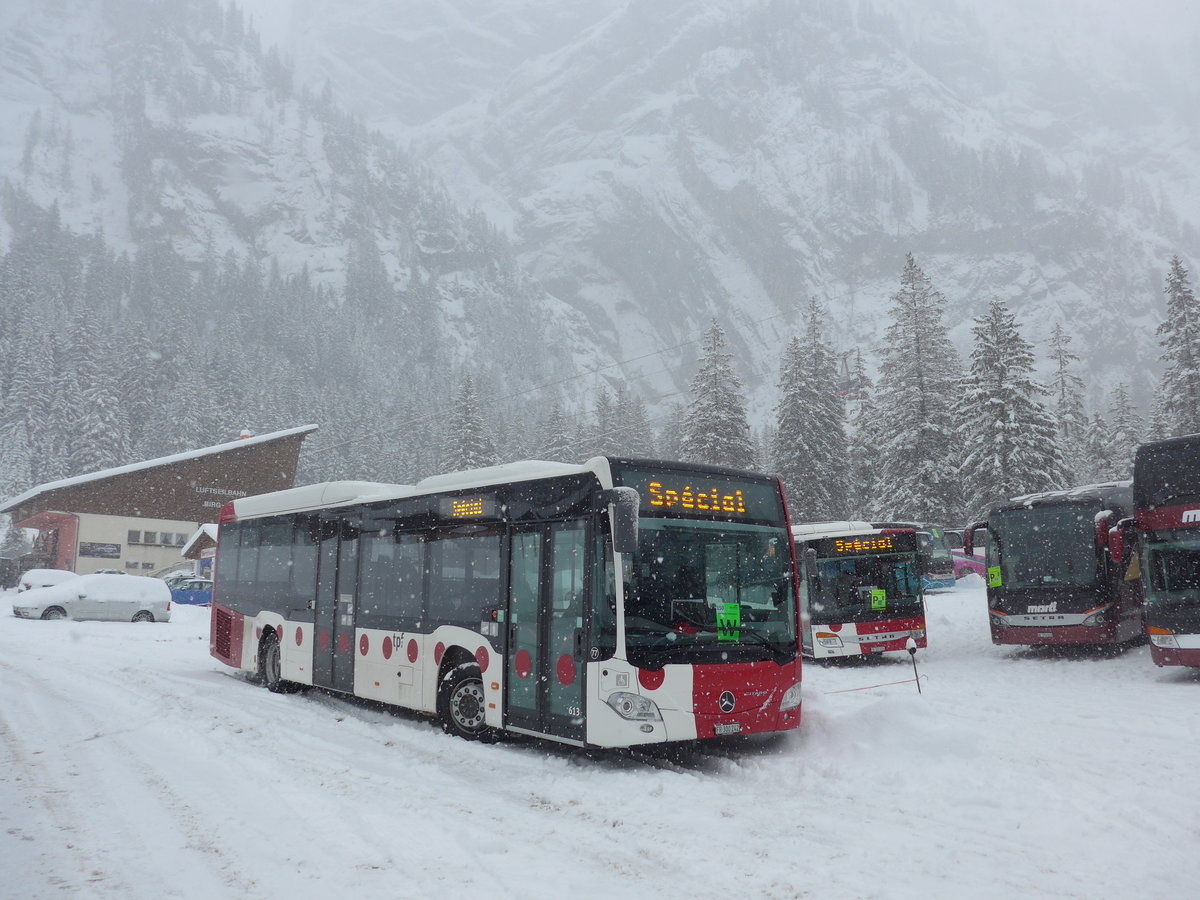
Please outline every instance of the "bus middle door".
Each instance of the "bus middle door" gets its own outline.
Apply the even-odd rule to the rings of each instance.
[[[512,727],[582,742],[585,736],[584,699],[586,596],[586,521],[580,520],[517,528],[511,534],[508,656],[506,663],[506,723]]]
[[[319,569],[315,616],[316,641],[314,645],[313,682],[315,686],[349,693],[353,692],[353,670],[355,654],[355,602],[357,586],[358,532],[348,527],[334,525],[322,534],[319,544]]]

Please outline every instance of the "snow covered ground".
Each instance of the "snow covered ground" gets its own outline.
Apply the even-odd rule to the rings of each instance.
[[[207,610],[176,606],[171,624],[42,622],[11,618],[7,597],[0,597],[0,898],[241,898],[659,898],[1176,897],[1195,896],[1200,875],[1200,674],[1154,668],[1144,646],[1121,654],[1077,653],[1066,656],[993,647],[988,637],[983,583],[973,575],[953,591],[930,596],[929,649],[919,656],[924,694],[910,684],[851,690],[912,677],[908,656],[856,666],[806,666],[805,719],[798,733],[645,759],[618,753],[592,755],[527,740],[480,746],[446,736],[430,721],[322,695],[272,695],[207,656]]]

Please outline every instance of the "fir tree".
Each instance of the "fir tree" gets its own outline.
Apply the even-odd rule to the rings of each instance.
[[[1142,439],[1143,423],[1133,404],[1126,384],[1122,383],[1113,391],[1108,410],[1109,431],[1107,437],[1107,456],[1110,466],[1104,480],[1129,479],[1132,475],[1133,459],[1135,450]]]
[[[793,338],[785,350],[779,376],[780,397],[775,410],[775,431],[770,453],[774,467],[783,480],[792,516],[797,521],[816,521],[840,518],[846,514],[846,467],[847,449],[844,402],[837,390],[837,366],[833,353],[823,341],[821,331],[822,310],[815,301],[810,301],[804,339]]]
[[[956,519],[960,507],[956,432],[952,409],[962,367],[943,323],[945,300],[908,253],[901,277],[901,289],[891,297],[891,320],[882,350],[876,398],[875,451],[877,460],[875,510],[879,517],[935,523]]]
[[[1185,267],[1179,257],[1175,256],[1171,260],[1164,291],[1167,296],[1166,318],[1158,328],[1159,340],[1163,350],[1164,371],[1157,396],[1156,425],[1169,436],[1200,432],[1200,310]]]
[[[575,462],[575,452],[570,423],[559,403],[554,403],[546,413],[540,424],[538,445],[536,451],[538,458],[551,461],[564,462]]]
[[[1053,414],[1056,424],[1068,482],[1075,484],[1084,483],[1083,473],[1089,469],[1085,444],[1089,424],[1082,397],[1083,381],[1075,373],[1074,364],[1079,362],[1079,357],[1070,350],[1071,336],[1064,331],[1060,323],[1056,323],[1049,340],[1050,353],[1049,358],[1054,367],[1049,387]]]
[[[991,505],[1018,495],[1064,487],[1065,475],[1056,425],[1039,398],[1048,392],[1033,380],[1034,360],[1031,344],[1020,335],[1015,317],[999,299],[992,300],[986,313],[976,320],[970,367],[956,411],[964,454],[961,472],[968,514],[984,514]]]
[[[753,469],[756,465],[753,443],[740,382],[731,365],[732,355],[726,351],[725,334],[714,319],[704,337],[698,370],[691,383],[690,396],[681,449],[686,460],[741,469]]]
[[[623,384],[618,387],[613,410],[613,425],[615,436],[615,452],[623,456],[638,458],[647,458],[655,456],[655,439],[644,400],[627,386]]]
[[[465,470],[494,465],[497,461],[495,447],[485,427],[472,377],[468,374],[464,377],[462,386],[454,402],[454,414],[446,437],[445,458],[447,466],[453,470]]]

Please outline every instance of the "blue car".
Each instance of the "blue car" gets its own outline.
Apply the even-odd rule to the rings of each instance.
[[[194,578],[181,582],[178,587],[172,588],[170,592],[173,603],[184,605],[207,605],[211,602],[213,582],[209,579]]]

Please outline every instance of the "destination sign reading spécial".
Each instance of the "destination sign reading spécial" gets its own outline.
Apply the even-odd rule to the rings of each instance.
[[[883,535],[878,537],[865,537],[833,540],[833,546],[836,553],[856,553],[896,549],[892,535]]]
[[[679,487],[671,487],[660,481],[651,481],[647,486],[650,507],[666,509],[677,509],[696,512],[730,513],[744,516],[748,512],[742,490],[736,489],[731,492],[722,492],[716,488],[698,487],[691,484],[685,484]]]

